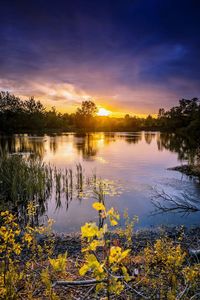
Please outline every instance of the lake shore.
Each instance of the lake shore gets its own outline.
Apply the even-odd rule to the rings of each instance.
[[[151,285],[146,286],[140,278],[144,278],[144,269],[146,261],[144,249],[148,247],[148,249],[154,249],[155,242],[159,239],[166,243],[166,248],[172,240],[177,252],[181,248],[186,258],[186,262],[189,262],[191,268],[197,266],[200,253],[199,243],[200,241],[200,227],[190,228],[186,228],[182,226],[176,227],[161,227],[153,229],[139,230],[133,233],[132,238],[132,242],[130,246],[125,246],[126,239],[118,236],[116,232],[113,232],[111,236],[114,245],[131,250],[127,269],[132,278],[126,285],[124,289],[120,295],[112,295],[112,299],[124,300],[125,299],[155,299],[148,296],[156,290],[155,289],[151,290]],[[88,273],[86,277],[80,276],[78,269],[84,260],[84,253],[81,252],[81,237],[79,233],[63,234],[52,233],[52,236],[45,238],[44,236],[38,241],[41,246],[45,243],[46,239],[52,238],[55,247],[53,253],[53,257],[57,258],[59,254],[63,254],[67,252],[67,276],[64,280],[61,276],[61,280],[57,274],[52,283],[53,290],[60,298],[58,299],[71,299],[90,300],[105,299],[105,289],[103,289],[97,293],[95,289],[96,285],[94,284],[95,280],[91,273]],[[155,274],[155,267],[159,273],[159,263],[158,266],[154,265],[150,284],[154,279],[157,280],[157,274]],[[42,298],[44,291],[41,287],[33,293]],[[102,249],[100,249],[95,252],[96,257],[101,257],[102,253]],[[41,267],[47,263],[46,260],[40,264],[37,271],[41,273]],[[131,285],[134,279],[136,283],[133,290]],[[127,294],[131,296],[135,298],[128,298]],[[23,263],[26,259],[26,255],[23,259]],[[141,297],[143,294],[147,296]],[[187,266],[187,263],[182,267]],[[129,288],[132,288],[130,293]],[[180,275],[182,276],[181,270]]]
[[[200,179],[200,166],[188,165],[180,165],[182,166],[177,166],[170,168],[168,168],[168,170],[177,171],[182,173],[186,175],[191,177],[195,177],[199,179]]]
[[[152,244],[158,239],[164,237],[170,238],[176,242],[180,243],[183,248],[186,252],[191,253],[200,250],[199,246],[200,238],[200,227],[195,227],[187,228],[183,226],[172,227],[168,227],[162,226],[164,227],[158,227],[154,229],[142,229],[137,231],[133,233],[132,238],[132,242],[131,251],[136,254],[139,254],[148,244]],[[80,233],[73,233],[69,234],[61,233],[53,233],[52,237],[55,242],[55,250],[54,252],[55,256],[61,253],[67,252],[69,257],[76,257],[81,255],[81,238]],[[123,237],[119,237],[117,233],[113,232],[113,238],[117,240],[119,244],[123,247],[125,241]],[[45,237],[39,242],[43,243],[45,241]]]

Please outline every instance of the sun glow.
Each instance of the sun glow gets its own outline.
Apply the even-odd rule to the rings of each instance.
[[[112,113],[110,111],[105,109],[106,108],[99,108],[98,112],[97,113],[98,116],[108,116]]]

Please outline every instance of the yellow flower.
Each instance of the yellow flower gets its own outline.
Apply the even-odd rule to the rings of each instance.
[[[81,230],[82,238],[92,238],[98,235],[98,231],[99,231],[97,226],[96,223],[86,223],[85,225],[81,227]]]
[[[2,211],[1,214],[2,217],[5,217],[9,215],[9,211]]]
[[[92,270],[97,274],[95,275],[99,274],[102,274],[104,272],[103,267],[104,266],[100,264],[95,256],[96,255],[90,254],[86,256],[86,263],[80,268],[79,273],[82,277],[83,276],[90,270]]]
[[[20,244],[17,243],[13,245],[13,250],[18,256],[20,254],[22,249],[21,248]]]
[[[29,246],[31,242],[32,242],[33,238],[29,233],[25,233],[24,236],[24,242],[25,240],[28,244]]]
[[[82,277],[83,276],[87,273],[88,269],[88,265],[86,264],[85,264],[80,268],[79,273]]]
[[[183,269],[183,273],[185,277],[188,282],[193,282],[197,281],[198,278],[200,278],[200,264],[195,265],[190,267],[186,267]]]
[[[67,253],[63,254],[59,254],[57,258],[53,259],[49,258],[49,261],[54,270],[58,272],[64,272],[66,269],[66,263]]]
[[[97,247],[102,246],[104,245],[104,241],[100,240],[94,240],[90,243],[89,243],[88,247],[82,249],[82,252],[91,251],[95,251]]]
[[[117,280],[116,278],[112,278],[112,280],[110,288],[111,292],[113,292],[117,295],[118,295],[123,291],[124,287],[123,283],[122,282]]]
[[[122,251],[122,249],[120,247],[116,246],[112,246],[110,250],[109,261],[112,265],[113,263],[117,263],[121,262],[124,258],[126,258],[130,251],[129,249],[124,251]]]
[[[94,209],[98,211],[102,210],[104,211],[107,209],[105,207],[102,203],[98,202],[94,202],[96,203],[92,203],[94,204],[92,205]]]
[[[125,281],[127,281],[127,282],[131,280],[131,278],[128,273],[127,268],[124,266],[122,266],[121,269],[124,276]]]
[[[120,219],[120,215],[115,211],[113,207],[106,213],[109,215],[118,220]]]
[[[112,226],[116,226],[118,223],[115,219],[111,218],[110,219],[110,223]]]

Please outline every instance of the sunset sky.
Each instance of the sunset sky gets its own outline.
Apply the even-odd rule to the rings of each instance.
[[[176,104],[180,98],[187,98],[198,97],[200,93],[200,1],[189,0],[185,1],[166,0],[61,0],[0,0],[1,15],[0,20],[0,90],[7,90],[19,96],[28,97],[33,96],[43,102],[47,107],[56,106],[59,110],[72,112],[85,99],[93,99],[99,107],[109,110],[116,116],[124,113],[137,114],[155,114],[161,106],[167,108]]]

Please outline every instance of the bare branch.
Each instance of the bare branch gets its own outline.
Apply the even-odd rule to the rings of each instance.
[[[155,211],[151,213],[154,215],[162,213],[173,212],[184,214],[182,215],[193,213],[191,212],[196,212],[200,211],[200,200],[193,195],[189,195],[189,194],[185,192],[181,194],[181,196],[174,195],[173,197],[168,194],[164,191],[159,192],[158,190],[155,190],[155,194],[152,199],[152,203],[155,208]]]

